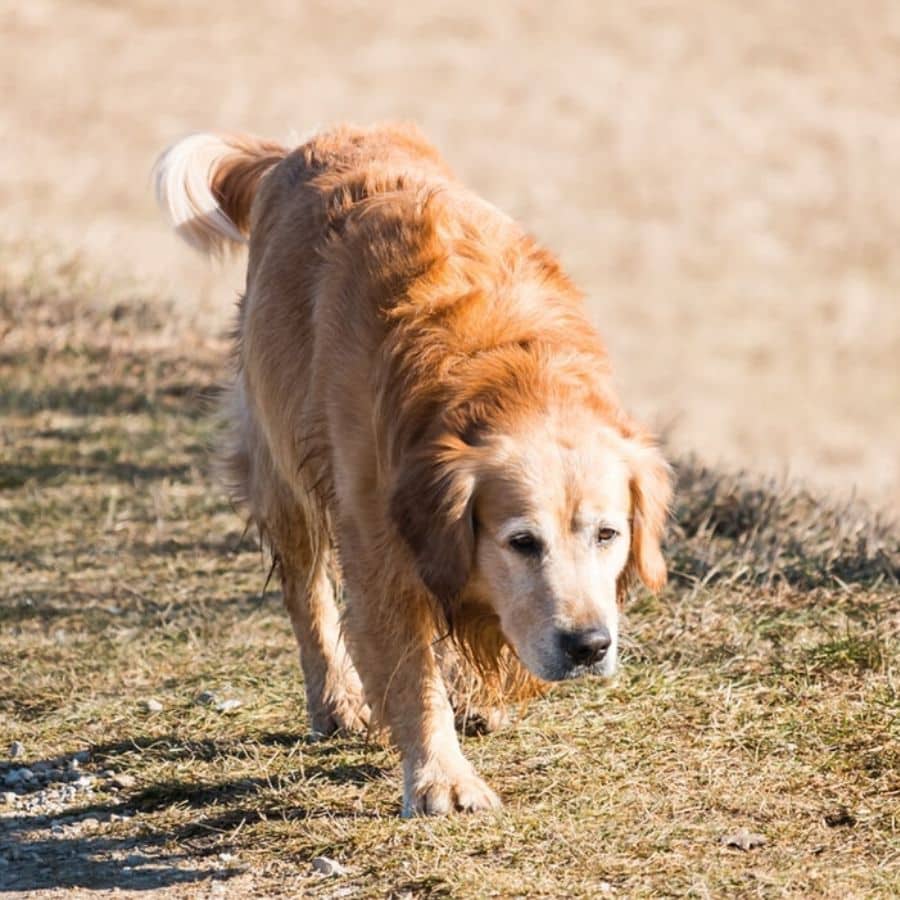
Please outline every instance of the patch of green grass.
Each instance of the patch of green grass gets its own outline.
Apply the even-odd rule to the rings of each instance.
[[[814,669],[849,670],[859,672],[867,670],[880,671],[884,669],[889,658],[889,652],[880,638],[873,636],[850,635],[846,637],[827,641],[807,649],[805,653],[807,664]]]
[[[162,895],[191,896],[217,878],[228,895],[415,896],[895,896],[900,890],[900,700],[900,543],[896,530],[860,509],[837,509],[800,491],[709,471],[691,460],[679,463],[679,494],[669,547],[675,577],[661,597],[637,595],[628,606],[622,672],[614,683],[568,683],[518,712],[515,727],[488,737],[465,739],[465,751],[506,801],[497,815],[409,821],[398,819],[400,781],[396,754],[361,737],[310,742],[294,641],[276,589],[261,597],[268,564],[210,474],[208,397],[228,358],[225,341],[188,332],[168,333],[163,307],[140,300],[96,306],[78,279],[65,272],[56,279],[0,287],[0,405],[4,417],[0,475],[0,750],[14,738],[24,743],[27,763],[63,761],[90,747],[89,773],[112,771],[132,779],[118,789],[105,777],[64,816],[98,816],[94,831],[57,833],[22,805],[0,818],[0,886],[37,890],[135,887]],[[722,844],[721,837],[742,827],[765,836],[766,845],[745,853]],[[332,880],[312,874],[309,861],[323,853],[345,863],[349,874]],[[196,702],[210,688],[243,701],[231,714]],[[10,856],[15,846],[35,849],[40,865]],[[144,711],[148,697],[163,704],[160,713]]]

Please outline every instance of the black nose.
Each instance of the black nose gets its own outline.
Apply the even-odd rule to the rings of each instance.
[[[575,666],[586,666],[594,664],[603,659],[611,643],[611,637],[607,628],[600,627],[584,631],[564,633],[561,638],[563,650]]]

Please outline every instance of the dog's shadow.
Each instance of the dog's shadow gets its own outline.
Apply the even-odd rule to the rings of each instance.
[[[21,788],[17,805],[28,810],[0,817],[0,891],[27,891],[57,889],[110,889],[153,890],[210,880],[228,880],[246,871],[232,851],[238,850],[221,837],[242,827],[271,819],[297,821],[337,814],[334,809],[313,809],[273,799],[270,780],[260,777],[210,782],[162,780],[137,787],[120,789],[114,798],[89,800],[56,813],[27,809],[28,801],[42,791],[71,781],[72,755],[43,760],[21,761],[0,766],[0,782],[11,769],[24,767],[58,773],[58,777],[43,777]],[[255,738],[255,744],[292,746],[302,743],[304,760],[302,779],[360,786],[385,775],[385,770],[371,763],[349,764],[334,757],[361,747],[361,740],[314,741],[288,733],[272,733]],[[90,767],[77,770],[91,773],[109,768],[127,776],[122,757],[136,752],[164,756],[172,751],[205,760],[246,755],[242,741],[184,740],[175,735],[144,737],[92,747]],[[150,817],[174,808],[196,811],[189,821],[166,826],[164,816]],[[140,822],[141,827],[110,828],[109,822]],[[366,815],[355,807],[348,815]],[[83,822],[92,826],[90,832],[82,828]]]

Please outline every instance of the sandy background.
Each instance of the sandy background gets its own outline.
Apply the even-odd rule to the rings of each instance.
[[[339,120],[415,119],[431,135],[463,178],[522,221],[558,253],[590,298],[629,406],[667,432],[674,449],[768,474],[797,476],[844,495],[854,490],[893,512],[900,498],[900,4],[893,0],[613,2],[315,3],[280,0],[177,2],[154,0],[0,0],[0,238],[15,245],[22,266],[34,249],[74,254],[111,278],[136,276],[149,289],[176,294],[185,316],[225,328],[240,280],[238,267],[216,272],[166,233],[150,196],[148,171],[158,150],[185,132],[202,128],[240,129],[278,137]]]

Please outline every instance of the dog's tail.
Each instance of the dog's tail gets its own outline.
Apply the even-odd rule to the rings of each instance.
[[[263,177],[289,153],[288,149],[278,143],[244,135],[198,133],[186,137],[169,147],[156,162],[153,172],[157,201],[179,235],[198,250],[208,255],[221,256],[224,251],[246,243],[249,236],[252,204]]]

